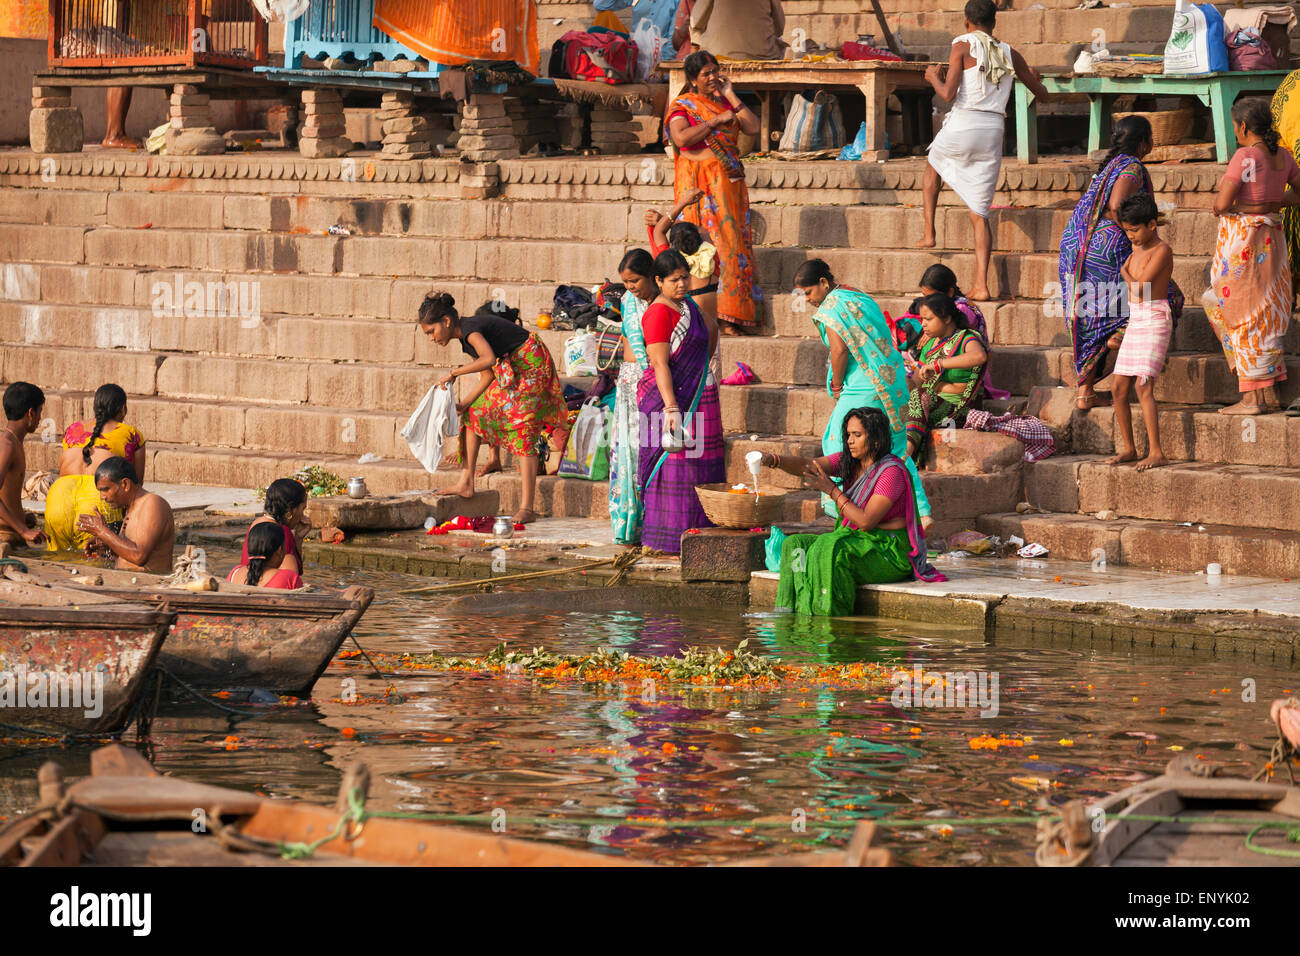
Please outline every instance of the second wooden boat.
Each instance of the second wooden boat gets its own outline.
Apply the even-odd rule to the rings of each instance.
[[[425,821],[374,816],[363,812],[370,779],[364,765],[356,764],[344,776],[337,804],[332,808],[298,801],[274,800],[247,793],[160,776],[138,752],[113,744],[95,751],[91,759],[92,775],[65,789],[60,768],[51,762],[40,769],[40,809],[0,829],[0,866],[148,865],[189,866],[381,865],[422,866],[627,866],[638,863],[623,857]],[[743,861],[736,865],[889,865],[889,851],[871,846],[875,825],[863,822],[845,851],[817,851]],[[194,820],[203,819],[202,832],[195,832]]]
[[[9,736],[28,731],[57,735],[102,735],[120,732],[129,722],[136,705],[149,686],[148,676],[176,614],[160,605],[122,603],[110,596],[82,593],[72,589],[43,588],[0,580],[0,725],[0,735]]]
[[[354,586],[342,591],[319,589],[289,592],[220,582],[210,591],[168,586],[158,575],[24,559],[26,573],[7,567],[6,576],[22,582],[83,590],[115,600],[167,606],[176,612],[175,626],[159,654],[159,665],[177,679],[202,689],[263,689],[282,695],[306,697],[372,601],[375,593],[368,587]]]

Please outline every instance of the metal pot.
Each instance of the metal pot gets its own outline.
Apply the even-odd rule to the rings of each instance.
[[[355,499],[365,498],[368,494],[368,492],[364,478],[359,476],[349,477],[346,491],[348,496]]]
[[[513,521],[507,516],[497,516],[494,522],[493,529],[493,535],[498,538],[512,538],[514,533]]]

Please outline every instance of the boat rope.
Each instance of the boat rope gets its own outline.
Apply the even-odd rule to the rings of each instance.
[[[215,701],[162,667],[156,668],[163,676],[167,680],[178,687],[195,700],[227,714],[244,719],[248,719],[256,715],[256,711],[231,707]]]
[[[0,559],[0,567],[15,567],[19,572],[24,574],[28,573],[28,568],[21,560],[14,558],[4,557]]]
[[[1283,731],[1279,723],[1277,738],[1273,744],[1270,756],[1263,766],[1251,779],[1257,781],[1272,775],[1274,768],[1280,765],[1286,766],[1292,787],[1296,784],[1295,774],[1292,760],[1297,757],[1297,752]]]

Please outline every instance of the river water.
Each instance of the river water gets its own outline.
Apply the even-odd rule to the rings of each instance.
[[[750,649],[794,663],[880,662],[928,672],[997,672],[997,716],[981,716],[976,708],[898,707],[881,687],[848,690],[792,683],[775,691],[710,690],[660,685],[653,692],[473,673],[421,673],[381,680],[360,660],[334,661],[308,702],[255,706],[251,718],[235,720],[198,705],[166,709],[153,724],[152,756],[159,770],[201,782],[333,804],[344,768],[360,757],[372,768],[370,809],[494,818],[510,834],[666,863],[702,863],[844,845],[857,818],[914,825],[883,828],[880,839],[902,864],[1030,864],[1035,839],[1030,815],[1070,799],[1100,797],[1158,773],[1178,753],[1198,755],[1249,776],[1265,761],[1272,739],[1268,702],[1300,685],[1293,670],[1239,660],[1218,663],[1201,656],[992,645],[965,631],[866,619],[800,620],[733,608],[682,612],[512,612],[505,594],[499,611],[471,617],[448,610],[449,597],[394,593],[431,581],[388,572],[311,568],[313,584],[374,586],[379,593],[355,633],[367,651],[476,656],[501,643],[586,654],[604,645],[637,654],[671,655],[688,646],[731,648],[747,637]],[[57,758],[71,776],[88,772],[89,747],[22,748],[0,740],[0,818],[36,803],[36,767]]]

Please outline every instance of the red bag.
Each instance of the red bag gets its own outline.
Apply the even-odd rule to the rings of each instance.
[[[1225,38],[1230,69],[1234,71],[1246,71],[1276,69],[1277,63],[1273,51],[1262,39],[1258,33],[1253,30],[1243,28],[1234,31]]]
[[[561,37],[560,42],[565,44],[565,67],[569,77],[579,80],[617,84],[633,82],[636,62],[636,46],[632,41],[616,33],[589,33],[578,31],[570,31]]]
[[[840,59],[851,61],[873,60],[894,61],[902,61],[901,57],[889,50],[875,47],[868,44],[856,41],[848,41],[843,44],[840,53]]]

